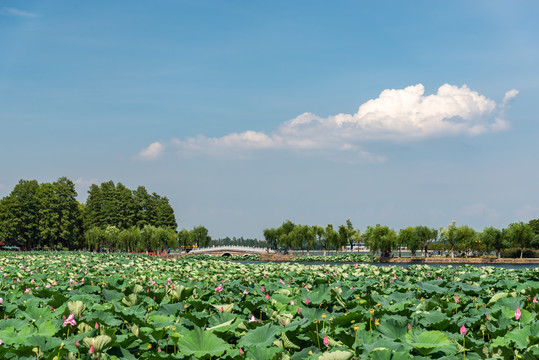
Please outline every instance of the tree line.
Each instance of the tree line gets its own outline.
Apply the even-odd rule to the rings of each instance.
[[[499,229],[492,227],[485,227],[481,233],[466,225],[457,226],[454,221],[446,227],[436,229],[422,225],[400,229],[398,233],[393,229],[383,225],[369,226],[362,235],[359,229],[355,229],[349,218],[345,224],[339,226],[337,230],[330,223],[326,227],[295,224],[288,219],[279,227],[265,229],[263,233],[268,246],[274,249],[280,247],[295,250],[303,250],[324,249],[324,255],[328,249],[339,251],[346,246],[354,247],[363,244],[374,254],[388,255],[395,250],[401,251],[402,248],[407,248],[414,257],[419,251],[426,256],[433,249],[450,253],[453,258],[456,252],[466,253],[487,253],[496,252],[498,259],[503,249],[514,248],[519,249],[519,256],[522,257],[525,249],[539,249],[539,219],[532,220],[528,223],[520,222],[510,224],[507,228]]]
[[[325,228],[318,225],[311,226],[307,225],[295,224],[288,219],[280,226],[276,228],[270,228],[264,229],[263,233],[266,241],[269,247],[275,249],[279,246],[283,247],[286,251],[290,249],[296,250],[300,249],[304,249],[308,252],[318,248],[324,249],[324,256],[327,250],[333,249],[337,251],[348,245],[353,246],[361,241],[361,236],[359,230],[355,229],[349,218],[344,225],[340,225],[338,229],[334,229],[332,224],[328,224]]]
[[[108,250],[156,250],[172,243],[172,232],[175,238],[177,225],[173,210],[167,198],[154,193],[149,194],[143,185],[134,190],[130,190],[121,183],[105,182],[98,186],[94,184],[89,188],[86,204],[78,202],[74,183],[65,176],[52,183],[40,183],[36,180],[20,180],[9,195],[0,200],[0,241],[26,249],[79,249],[98,250],[106,248]]]

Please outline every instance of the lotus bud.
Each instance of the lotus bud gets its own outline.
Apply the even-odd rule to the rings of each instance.
[[[240,355],[244,355],[244,350],[243,352],[242,348],[239,348],[239,353]]]
[[[92,344],[88,352],[89,354],[93,354],[94,352],[94,348]]]
[[[329,340],[325,334],[323,341],[324,345],[327,347],[329,347]]]
[[[516,320],[520,320],[521,314],[520,308],[518,306],[517,309],[515,313],[515,318]]]
[[[77,349],[78,348],[80,347],[80,344],[77,339],[74,339],[74,343]]]
[[[460,332],[463,337],[464,337],[467,332],[467,330],[464,325],[464,323],[460,329]]]

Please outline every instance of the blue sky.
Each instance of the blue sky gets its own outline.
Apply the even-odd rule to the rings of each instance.
[[[447,226],[453,220],[481,230],[486,226],[506,227],[509,223],[539,218],[538,114],[539,84],[539,4],[535,1],[371,2],[281,1],[151,1],[109,2],[3,1],[0,5],[0,195],[6,197],[20,178],[51,182],[64,175],[76,182],[80,200],[84,202],[89,184],[112,180],[133,188],[141,185],[170,199],[180,227],[207,226],[212,237],[237,236],[262,238],[262,229],[280,225],[286,218],[301,224],[340,225],[348,218],[363,232],[367,225],[385,224],[398,230],[409,225]]]

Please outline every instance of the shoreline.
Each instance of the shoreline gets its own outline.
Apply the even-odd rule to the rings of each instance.
[[[539,264],[539,258],[502,258],[498,259],[494,258],[461,258],[431,257],[427,258],[421,257],[395,257],[393,258],[380,258],[380,263],[414,263],[418,264],[441,263],[445,263],[449,264],[453,263],[466,264]],[[269,254],[261,254],[261,261],[284,262],[291,262],[300,255]],[[186,254],[182,254],[179,256],[190,256]],[[328,260],[330,260],[332,256],[328,256]]]

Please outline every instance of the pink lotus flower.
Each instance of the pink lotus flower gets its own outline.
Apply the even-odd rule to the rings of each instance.
[[[329,347],[329,340],[325,334],[323,341],[324,345],[327,347]]]
[[[270,294],[266,293],[266,300],[269,300],[269,295]]]
[[[243,352],[242,348],[239,348],[239,353],[240,355],[244,355],[244,350]]]
[[[301,309],[299,308],[298,307],[297,312],[300,316],[301,314]]]
[[[68,324],[73,325],[71,326],[76,326],[77,323],[76,322],[74,319],[74,315],[75,314],[71,313],[68,318],[64,321],[63,325],[64,327]]]
[[[215,288],[215,292],[222,292],[224,289],[221,284],[219,286]]]
[[[256,320],[256,319],[253,314],[252,316],[249,320],[249,323],[257,321]]]
[[[224,310],[223,306],[221,306],[220,311],[222,313],[224,313]]]
[[[489,320],[490,320],[490,318],[488,314],[486,314],[486,319]]]
[[[3,345],[4,343],[1,339],[0,341],[0,345]]]
[[[261,287],[261,292],[264,293],[265,291],[264,286]],[[241,349],[241,348],[240,347],[240,349]]]
[[[99,329],[99,325],[96,321],[95,323],[95,328],[96,330]]]
[[[94,348],[92,344],[88,352],[89,354],[93,354],[94,352]]]
[[[74,339],[74,343],[77,349],[78,348],[80,347],[80,344],[77,339]]]
[[[305,303],[307,305],[309,305],[310,302],[308,298],[306,298]]]
[[[520,320],[521,314],[520,308],[518,306],[517,309],[515,313],[515,318],[516,320]]]
[[[458,295],[457,297],[456,295],[454,299],[455,303],[459,303]]]
[[[3,298],[0,298],[0,304],[4,303],[3,302]]]
[[[248,292],[246,289],[243,291],[243,295],[244,293],[245,295],[249,293]]]
[[[463,337],[464,337],[467,332],[467,330],[464,325],[464,323],[460,329],[460,332]]]
[[[536,298],[537,297],[534,297],[532,302],[535,303],[537,303],[538,302]]]
[[[294,301],[292,299],[290,302],[290,305],[295,305]]]

